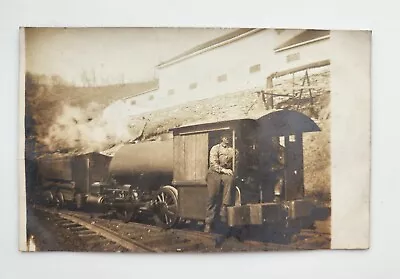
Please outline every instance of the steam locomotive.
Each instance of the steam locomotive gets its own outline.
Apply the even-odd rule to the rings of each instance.
[[[228,223],[231,227],[251,225],[284,224],[310,219],[315,204],[305,198],[304,187],[303,154],[303,133],[320,131],[319,127],[311,118],[297,111],[285,110],[273,110],[265,113],[258,118],[236,119],[182,126],[170,130],[171,138],[164,140],[128,144],[119,149],[113,157],[97,153],[90,153],[77,156],[57,157],[51,155],[38,159],[41,195],[46,202],[61,207],[68,205],[80,209],[92,205],[116,211],[126,222],[144,213],[151,213],[158,225],[168,228],[175,226],[180,220],[205,220],[207,192],[206,178],[209,166],[209,152],[212,146],[218,143],[222,132],[231,134],[233,149],[238,151],[237,157],[233,164],[235,195],[234,203],[228,209]]]

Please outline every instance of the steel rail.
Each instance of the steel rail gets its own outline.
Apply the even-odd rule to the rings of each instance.
[[[40,207],[35,208],[44,211],[48,213],[55,214],[64,219],[79,225],[105,238],[110,241],[111,241],[128,250],[134,252],[164,252],[156,248],[149,247],[139,242],[120,235],[116,232],[100,225],[83,220],[83,219],[71,214],[51,211]]]

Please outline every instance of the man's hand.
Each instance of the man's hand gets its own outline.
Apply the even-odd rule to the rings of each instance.
[[[233,175],[233,171],[230,169],[222,169],[222,173],[229,175]]]

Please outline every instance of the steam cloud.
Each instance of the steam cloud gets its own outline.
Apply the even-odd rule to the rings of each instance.
[[[92,102],[84,109],[79,107],[68,105],[63,106],[60,114],[55,120],[54,124],[50,126],[47,137],[45,137],[43,141],[48,147],[52,151],[63,149],[78,150],[87,152],[94,151],[102,151],[113,145],[127,142],[138,137],[138,131],[129,125],[130,116],[133,114],[132,107],[121,101],[117,101],[105,109],[97,103]]]

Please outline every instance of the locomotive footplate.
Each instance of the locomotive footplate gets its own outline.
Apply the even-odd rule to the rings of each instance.
[[[253,225],[260,225],[270,223],[276,223],[288,220],[307,218],[311,216],[315,206],[313,202],[304,200],[296,200],[292,201],[286,201],[279,203],[259,203],[228,207],[228,225],[232,227],[234,226]]]

